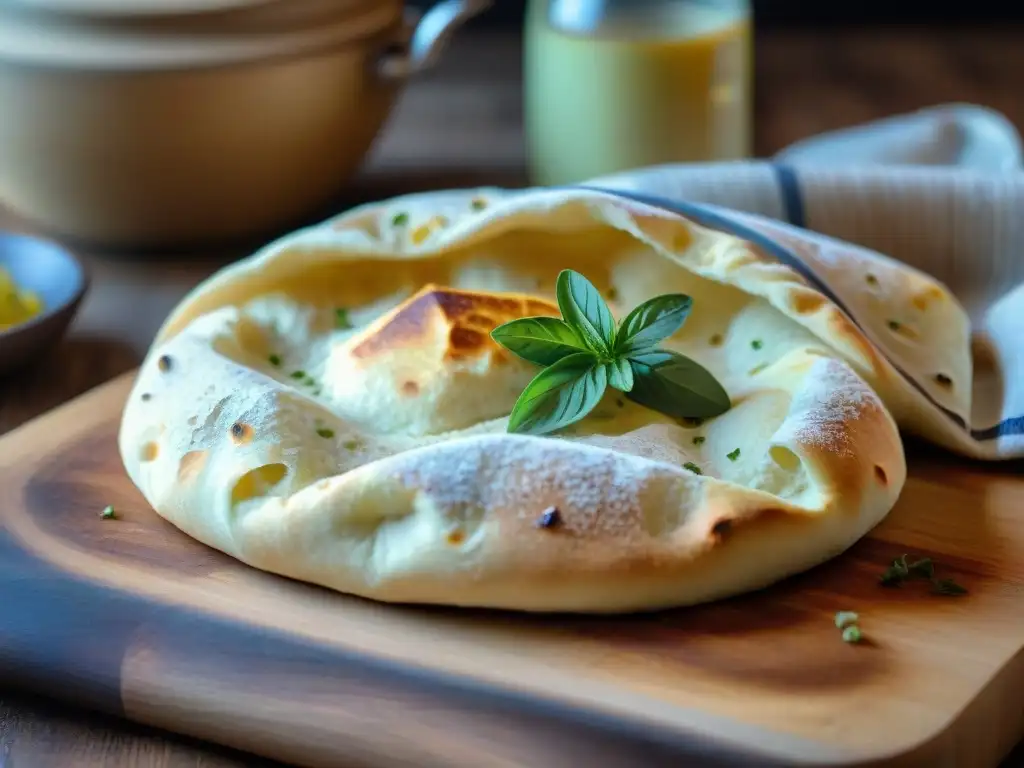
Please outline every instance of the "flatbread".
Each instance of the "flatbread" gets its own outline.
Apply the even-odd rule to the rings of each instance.
[[[412,196],[363,207],[282,239],[203,282],[171,313],[145,360],[124,411],[118,445],[128,474],[157,512],[190,536],[257,568],[376,600],[543,611],[616,612],[695,604],[763,587],[840,554],[881,520],[893,506],[905,482],[906,464],[892,406],[912,414],[914,402],[890,364],[839,308],[802,276],[746,241],[654,207],[583,189],[508,193],[487,189]],[[682,330],[661,345],[699,360],[726,386],[733,409],[703,424],[681,423],[633,403],[611,390],[587,419],[545,438],[506,433],[508,413],[537,368],[504,352],[487,335],[494,326],[517,317],[556,313],[554,279],[565,267],[583,273],[606,295],[617,318],[651,296],[678,291],[693,296],[694,308]],[[900,274],[910,292],[931,295],[937,324],[966,322],[948,291],[923,276]],[[971,380],[960,356],[933,355],[955,381]]]

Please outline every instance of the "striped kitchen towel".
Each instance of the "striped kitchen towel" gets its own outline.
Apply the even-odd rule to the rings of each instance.
[[[945,420],[943,443],[961,453],[980,459],[1024,458],[1024,172],[1019,170],[983,171],[957,166],[785,164],[776,161],[658,166],[594,180],[583,185],[668,210],[756,242],[762,250],[797,269],[838,304],[863,331],[871,305],[861,294],[868,288],[842,280],[854,262],[896,260],[938,278],[959,299],[971,319],[973,387],[969,414],[954,414],[929,397],[938,420]],[[914,355],[913,340],[874,340],[881,353],[927,398],[925,389],[907,367]]]

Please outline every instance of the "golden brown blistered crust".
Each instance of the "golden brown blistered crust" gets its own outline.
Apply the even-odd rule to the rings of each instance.
[[[811,285],[795,271],[790,269],[791,274],[798,279],[800,283],[792,283],[786,292],[785,303],[788,310],[798,317],[814,315],[820,312],[827,312],[826,323],[830,334],[847,345],[841,350],[851,357],[856,358],[882,380],[889,380],[891,368],[870,342],[863,335],[858,327],[827,296]],[[766,252],[760,245],[740,238],[743,246],[741,255],[735,257],[730,266],[733,270],[753,264],[778,264],[778,260]],[[782,240],[784,244],[808,262],[814,262],[816,246],[793,237],[787,237],[773,229],[763,230],[771,237]],[[732,236],[728,231],[709,225],[703,225],[714,231]]]
[[[459,359],[481,354],[488,349],[495,352],[498,348],[490,338],[490,332],[499,325],[515,319],[534,316],[559,316],[557,306],[533,296],[509,294],[495,294],[437,287],[431,283],[368,328],[364,337],[350,352],[355,359],[368,359],[382,352],[418,348],[436,323],[441,323],[447,328],[449,342],[446,359]]]

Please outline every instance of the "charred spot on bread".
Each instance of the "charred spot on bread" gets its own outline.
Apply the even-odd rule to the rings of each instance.
[[[353,358],[366,360],[381,354],[420,346],[425,336],[433,336],[439,325],[446,330],[448,342],[446,359],[460,359],[478,355],[487,351],[494,353],[499,349],[490,337],[490,332],[499,325],[514,319],[533,316],[559,317],[557,306],[532,296],[478,292],[440,287],[430,284],[367,328],[362,338],[351,350]]]
[[[720,542],[732,531],[733,523],[731,519],[725,518],[721,518],[712,525],[710,532],[712,538]]]
[[[923,311],[927,310],[931,303],[935,301],[939,301],[943,299],[943,293],[941,289],[936,286],[929,286],[915,295],[912,299],[912,303],[916,309]]]
[[[562,521],[561,513],[558,507],[554,506],[550,506],[544,510],[535,522],[535,527],[543,529],[549,529],[561,525]]]
[[[818,293],[807,290],[803,290],[795,293],[792,304],[795,311],[799,314],[807,314],[815,312],[822,308],[827,303],[825,298]]]
[[[446,538],[447,542],[452,545],[458,545],[464,542],[465,538],[464,532],[460,529],[453,529],[447,533]]]
[[[251,425],[246,424],[242,422],[236,422],[230,427],[231,440],[237,445],[242,445],[251,441],[254,436],[254,431]]]
[[[475,329],[456,325],[451,327],[449,334],[449,344],[448,357],[455,358],[478,351],[488,343],[487,335]]]
[[[493,317],[473,312],[469,314],[465,317],[465,321],[470,325],[478,327],[485,327],[494,322]]]

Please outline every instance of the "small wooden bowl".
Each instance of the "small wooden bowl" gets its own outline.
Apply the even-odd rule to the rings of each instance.
[[[0,266],[7,270],[19,288],[35,291],[44,304],[42,313],[23,323],[0,331],[0,376],[5,376],[24,364],[35,362],[63,336],[74,317],[88,288],[88,276],[84,267],[75,256],[57,244],[43,239],[0,231]]]

